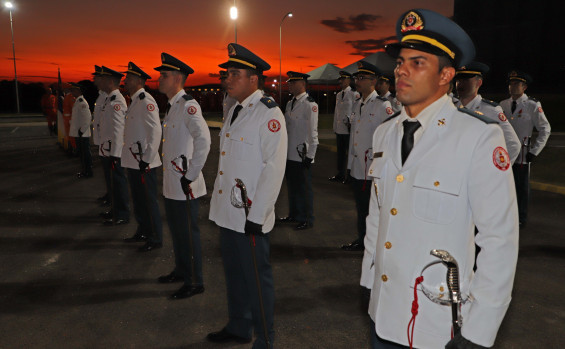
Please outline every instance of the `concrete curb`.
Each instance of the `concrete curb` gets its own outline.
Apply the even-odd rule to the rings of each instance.
[[[549,192],[565,195],[565,187],[551,184],[532,181],[530,181],[530,185],[531,189]]]

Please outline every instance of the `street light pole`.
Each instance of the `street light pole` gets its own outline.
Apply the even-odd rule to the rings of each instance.
[[[235,41],[236,45],[237,43],[237,26],[238,10],[236,6],[236,0],[234,0],[234,4],[230,9],[230,17],[234,22]]]
[[[11,32],[12,41],[13,55],[13,61],[14,69],[15,81],[14,79],[15,85],[16,97],[17,109],[17,113],[20,114],[20,104],[19,97],[18,84],[17,77],[16,60],[15,49],[14,34],[13,25],[12,12],[13,4],[10,2],[5,2],[4,5],[9,11],[10,20]]]
[[[284,21],[287,17],[291,17],[293,16],[292,12],[288,12],[282,19],[280,24],[279,31],[279,102],[282,106],[282,25]]]

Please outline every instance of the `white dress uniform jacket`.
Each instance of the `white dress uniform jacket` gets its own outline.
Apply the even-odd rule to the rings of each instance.
[[[230,196],[236,178],[241,179],[247,188],[247,194],[252,203],[247,220],[263,225],[263,232],[268,233],[273,229],[275,219],[274,206],[278,196],[283,179],[286,163],[287,141],[287,132],[282,112],[271,99],[262,97],[261,90],[257,90],[241,103],[237,103],[231,110],[220,132],[220,151],[218,171],[214,186],[214,191],[212,195],[209,218],[221,227],[243,233],[246,219],[244,209],[233,207]],[[243,106],[235,121],[230,125],[233,111],[238,104]]]
[[[401,141],[403,133],[403,120],[409,118],[404,109],[398,116],[378,127],[373,138],[374,159],[369,173],[374,177],[367,226],[362,272],[361,285],[372,289],[369,311],[379,337],[407,346],[407,328],[410,320],[415,281],[427,264],[439,260],[429,254],[432,249],[447,250],[458,262],[462,296],[472,298],[462,306],[463,325],[462,335],[474,343],[489,347],[493,344],[499,327],[510,302],[518,250],[518,214],[513,176],[501,128],[493,124],[487,124],[482,116],[468,115],[469,110],[456,108],[446,94],[417,115],[423,130],[405,163],[401,165]],[[415,321],[414,348],[443,348],[450,339],[451,325],[451,307],[437,304],[428,299],[418,286],[419,311]],[[423,285],[438,297],[447,298],[446,267],[440,263],[427,268],[423,273]],[[475,243],[482,248],[477,260],[477,272],[473,272],[475,253]],[[475,225],[479,231],[475,238]]]
[[[139,151],[137,145],[132,143],[141,142],[142,154],[141,160],[149,164],[149,168],[155,168],[161,166],[161,160],[158,153],[161,140],[161,125],[159,117],[159,109],[153,97],[142,88],[131,96],[131,103],[127,111],[124,130],[124,144],[122,152],[121,165],[126,168],[139,170],[139,154],[137,160],[133,155],[131,149],[136,153]]]
[[[396,97],[392,95],[393,94],[389,91],[387,91],[387,93],[383,96],[382,97],[386,98],[391,104],[391,106],[394,112],[396,112],[400,111],[402,107],[402,103],[396,99]]]
[[[527,139],[532,136],[533,127],[537,128],[538,134],[535,141],[530,147],[529,152],[537,156],[545,146],[551,133],[551,127],[544,113],[540,102],[524,94],[516,100],[517,104],[514,114],[511,112],[512,98],[503,100],[500,104],[516,133],[521,143],[527,145]],[[526,163],[526,155],[528,151],[526,146],[523,146],[517,158],[516,164]]]
[[[333,131],[337,134],[349,134],[349,130],[350,118],[353,104],[356,98],[355,97],[356,94],[349,85],[347,88],[337,93],[336,98],[336,104],[334,112]]]
[[[348,162],[347,169],[351,171],[350,174],[353,178],[362,180],[370,178],[367,173],[371,164],[373,151],[372,150],[372,144],[373,134],[378,126],[388,118],[394,114],[389,101],[379,96],[374,90],[365,100],[361,97],[354,102],[351,120],[351,133],[349,145]],[[363,102],[363,108],[360,107]],[[358,113],[361,109],[361,114]]]
[[[73,106],[72,111],[72,116],[71,120],[70,125],[69,135],[73,137],[79,137],[79,129],[82,134],[82,137],[90,137],[91,133],[90,128],[92,118],[88,103],[81,94],[76,100]]]
[[[301,144],[306,143],[306,157],[314,160],[318,144],[318,105],[305,91],[303,93],[295,97],[294,107],[292,109],[292,100],[287,103],[285,114],[286,127],[288,134],[288,146],[287,159],[292,161],[303,162],[298,152],[297,147]]]
[[[237,100],[229,95],[227,92],[224,92],[224,95],[222,103],[223,111],[223,116],[222,120],[225,121],[228,116],[228,114],[233,105],[237,102]]]
[[[99,155],[103,156],[107,156],[121,157],[122,149],[124,144],[123,133],[125,121],[125,114],[127,110],[126,100],[117,88],[109,94],[105,100],[100,121],[100,142]],[[110,151],[106,150],[110,147]]]
[[[103,107],[106,99],[107,95],[103,90],[99,90],[99,94],[97,98],[95,103],[94,108],[92,115],[93,119],[93,144],[100,145],[100,121],[102,114]]]
[[[202,170],[207,158],[210,148],[211,141],[209,129],[202,115],[200,105],[189,95],[183,89],[169,100],[171,107],[163,122],[162,156],[163,160],[163,194],[166,198],[176,200],[187,200],[180,183],[181,174],[174,170],[173,159],[182,170],[182,162],[179,156],[183,155],[187,158],[188,168],[185,177],[191,181],[190,188],[195,199],[206,194],[206,188]]]
[[[482,98],[480,94],[479,94],[464,107],[470,110],[476,111],[481,113],[490,119],[497,122],[500,126],[503,132],[506,144],[506,148],[509,154],[512,163],[514,163],[521,149],[521,143],[512,126],[508,121],[501,106],[497,103]],[[458,107],[462,107],[461,101],[457,100],[454,104]]]

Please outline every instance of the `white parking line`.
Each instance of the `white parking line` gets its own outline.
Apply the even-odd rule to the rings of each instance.
[[[9,133],[14,133],[19,129],[19,125],[18,127],[16,127]]]

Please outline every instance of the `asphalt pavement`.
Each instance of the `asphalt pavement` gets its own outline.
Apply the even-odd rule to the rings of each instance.
[[[200,201],[200,225],[202,237],[205,293],[183,300],[168,300],[168,296],[181,285],[158,285],[157,277],[170,272],[174,264],[171,237],[165,222],[163,202],[160,202],[164,225],[164,247],[145,254],[136,251],[139,244],[126,244],[121,240],[135,233],[136,224],[133,220],[126,226],[104,227],[98,214],[104,209],[94,200],[104,192],[101,164],[95,156],[94,178],[78,180],[79,160],[66,154],[55,145],[56,139],[49,136],[43,121],[32,117],[26,119],[0,118],[0,348],[249,348],[251,345],[215,345],[205,341],[206,333],[223,328],[227,320],[225,286],[217,226],[208,220],[209,200],[217,169],[218,129],[212,129],[212,148],[204,172],[209,194]],[[331,183],[326,179],[334,173],[335,153],[328,147],[320,147],[313,169],[315,216],[314,229],[298,232],[290,226],[276,226],[271,236],[271,256],[275,285],[275,344],[277,348],[367,348],[369,332],[368,316],[359,285],[362,252],[342,252],[338,246],[354,239],[356,216],[353,194],[347,185]],[[512,302],[499,332],[495,348],[562,348],[565,327],[565,251],[564,216],[565,195],[550,191],[533,190],[529,224],[520,233],[520,251]],[[286,188],[284,182],[276,207],[277,216],[287,214]]]

